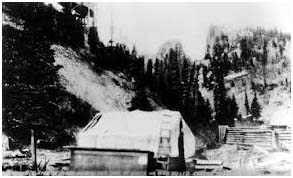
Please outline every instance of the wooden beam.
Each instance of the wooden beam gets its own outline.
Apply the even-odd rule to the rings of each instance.
[[[37,171],[37,160],[36,149],[35,136],[34,129],[31,129],[31,148],[32,158],[32,162],[33,170]]]

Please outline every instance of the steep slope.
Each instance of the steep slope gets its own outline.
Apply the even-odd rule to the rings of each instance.
[[[130,102],[134,95],[135,94],[133,90],[132,82],[127,81],[125,77],[122,73],[118,74],[106,70],[98,74],[93,71],[88,63],[82,61],[80,56],[74,51],[70,48],[66,48],[58,45],[52,45],[51,48],[54,52],[55,64],[57,65],[61,65],[62,67],[58,72],[62,84],[69,92],[86,101],[96,109],[101,112],[116,111],[126,111],[130,106]]]
[[[50,48],[54,50],[55,64],[63,66],[58,72],[60,78],[61,84],[65,87],[67,91],[86,101],[96,109],[101,112],[122,111],[126,111],[131,105],[131,101],[135,94],[133,87],[133,81],[127,81],[126,77],[123,73],[115,74],[110,71],[105,70],[98,74],[92,70],[90,65],[86,62],[83,62],[80,56],[74,51],[70,48],[66,48],[59,45],[52,45]],[[147,96],[150,103],[155,109],[153,110],[161,110],[167,108],[161,102],[157,100],[157,96],[153,93],[147,89]],[[204,147],[211,142],[211,138],[207,136],[203,132],[199,131],[198,136],[196,136],[196,150]]]

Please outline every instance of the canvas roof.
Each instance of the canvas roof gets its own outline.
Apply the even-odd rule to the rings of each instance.
[[[182,120],[183,125],[185,158],[193,156],[195,149],[195,138],[190,129],[184,121],[180,113],[175,111],[166,110],[160,111],[148,112],[136,110],[131,112],[110,112],[97,114],[90,122],[77,136],[77,146],[82,147],[102,148],[111,149],[129,149],[149,151],[153,151],[156,157],[159,148],[161,129],[170,129],[170,138],[171,152],[170,156],[174,157],[178,157],[178,139],[180,131],[179,128],[180,120]]]

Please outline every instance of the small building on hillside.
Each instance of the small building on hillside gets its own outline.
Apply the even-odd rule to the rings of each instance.
[[[247,79],[249,79],[249,73],[246,71],[242,71],[242,72],[230,74],[224,77],[224,82],[225,80],[226,87],[235,87],[240,88],[249,84],[247,82],[251,81]]]
[[[145,165],[145,169],[150,168],[150,164],[156,164],[151,161],[150,156],[157,160],[161,158],[165,161],[168,170],[176,170],[182,160],[193,156],[195,152],[195,137],[179,112],[166,110],[150,112],[141,111],[126,112],[118,112],[100,113],[95,116],[86,127],[79,132],[76,138],[77,143],[77,147],[72,149],[71,168],[75,170],[83,167],[87,167],[87,171],[94,170],[128,170],[135,171],[144,169],[140,166]],[[95,155],[90,158],[82,155],[89,155],[87,154]],[[100,154],[102,150],[105,154]],[[98,160],[104,160],[101,162]]]
[[[269,121],[269,125],[271,129],[278,131],[278,130],[282,131],[291,130],[292,122],[292,112],[290,108],[281,108],[272,113],[271,115],[267,116]]]

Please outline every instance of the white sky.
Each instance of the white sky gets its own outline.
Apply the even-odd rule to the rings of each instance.
[[[247,3],[233,3],[229,2],[221,3],[199,3],[191,2],[181,3],[177,2],[167,3],[137,3],[131,2],[127,3],[115,2],[111,3],[98,3],[97,7],[98,13],[98,29],[100,39],[107,44],[110,38],[111,20],[111,11],[114,26],[113,35],[114,41],[126,43],[130,50],[134,43],[139,54],[146,54],[151,55],[156,53],[161,45],[168,40],[179,40],[183,45],[185,52],[194,59],[200,58],[204,55],[206,39],[206,34],[211,23],[212,24],[231,27],[262,26],[266,28],[277,28],[289,33],[292,21],[290,9],[290,4],[286,3],[268,3],[255,2]]]

